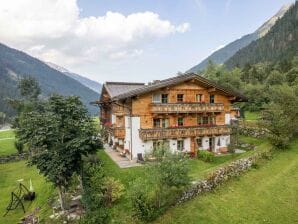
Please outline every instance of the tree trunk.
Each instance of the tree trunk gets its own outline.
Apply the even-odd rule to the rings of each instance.
[[[65,210],[64,203],[64,196],[63,187],[62,186],[58,186],[58,192],[59,196],[60,206],[63,212]]]

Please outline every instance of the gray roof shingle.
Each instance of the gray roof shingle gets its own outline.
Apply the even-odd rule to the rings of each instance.
[[[111,98],[113,98],[119,95],[132,91],[141,87],[145,85],[144,83],[137,83],[119,82],[106,82],[104,85]]]

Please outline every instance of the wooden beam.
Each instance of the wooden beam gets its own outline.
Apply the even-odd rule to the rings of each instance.
[[[214,87],[212,88],[210,88],[206,91],[211,92],[215,92],[216,90],[216,88]]]

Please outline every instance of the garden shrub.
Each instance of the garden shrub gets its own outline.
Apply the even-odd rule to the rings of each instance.
[[[214,161],[214,157],[215,157],[213,153],[205,150],[199,150],[197,154],[198,158],[206,162],[212,162]]]
[[[156,192],[149,181],[140,179],[138,179],[131,183],[131,189],[130,196],[132,204],[132,208],[133,216],[141,220],[146,221],[152,221],[158,217],[161,213],[161,208],[158,202],[157,195],[154,193]]]
[[[112,177],[106,177],[104,180],[103,188],[104,192],[104,195],[103,195],[105,203],[107,206],[111,206],[112,203],[116,201],[123,195],[124,191],[124,187],[122,183],[118,180]]]
[[[15,147],[17,150],[19,154],[23,153],[24,149],[24,147],[23,143],[19,141],[15,141],[14,143]]]
[[[231,153],[235,153],[235,146],[231,144],[229,145],[228,145],[227,149],[228,147],[228,152]]]

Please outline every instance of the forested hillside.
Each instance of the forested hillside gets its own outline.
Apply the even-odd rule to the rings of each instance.
[[[238,66],[242,67],[247,64],[253,64],[261,62],[275,62],[285,60],[291,60],[295,55],[298,51],[298,2],[296,1],[294,5],[288,10],[282,18],[278,20],[275,24],[265,36],[253,42],[244,48],[239,51],[224,63],[228,69]]]
[[[256,33],[252,33],[244,36],[230,43],[224,47],[216,51],[209,56],[200,63],[189,70],[188,72],[195,72],[201,71],[207,67],[209,61],[211,61],[217,64],[221,64],[225,62],[226,60],[232,56],[240,49],[246,46],[259,37]]]
[[[195,72],[201,71],[207,67],[209,61],[211,61],[217,64],[223,64],[239,50],[245,47],[255,40],[264,36],[271,28],[279,18],[281,18],[290,7],[291,6],[290,4],[286,4],[273,16],[254,32],[246,35],[228,44],[222,48],[214,52],[209,56],[197,65],[190,69],[188,72]]]
[[[88,109],[90,113],[94,114],[97,113],[97,108],[88,104],[93,101],[99,98],[99,94],[64,74],[50,67],[41,61],[13,48],[10,48],[0,43],[0,112],[5,112],[8,116],[13,115],[13,111],[7,103],[6,99],[18,97],[17,86],[18,79],[28,76],[32,76],[39,82],[42,92],[42,97],[46,97],[53,93],[58,93],[64,95],[75,95],[79,96]]]

